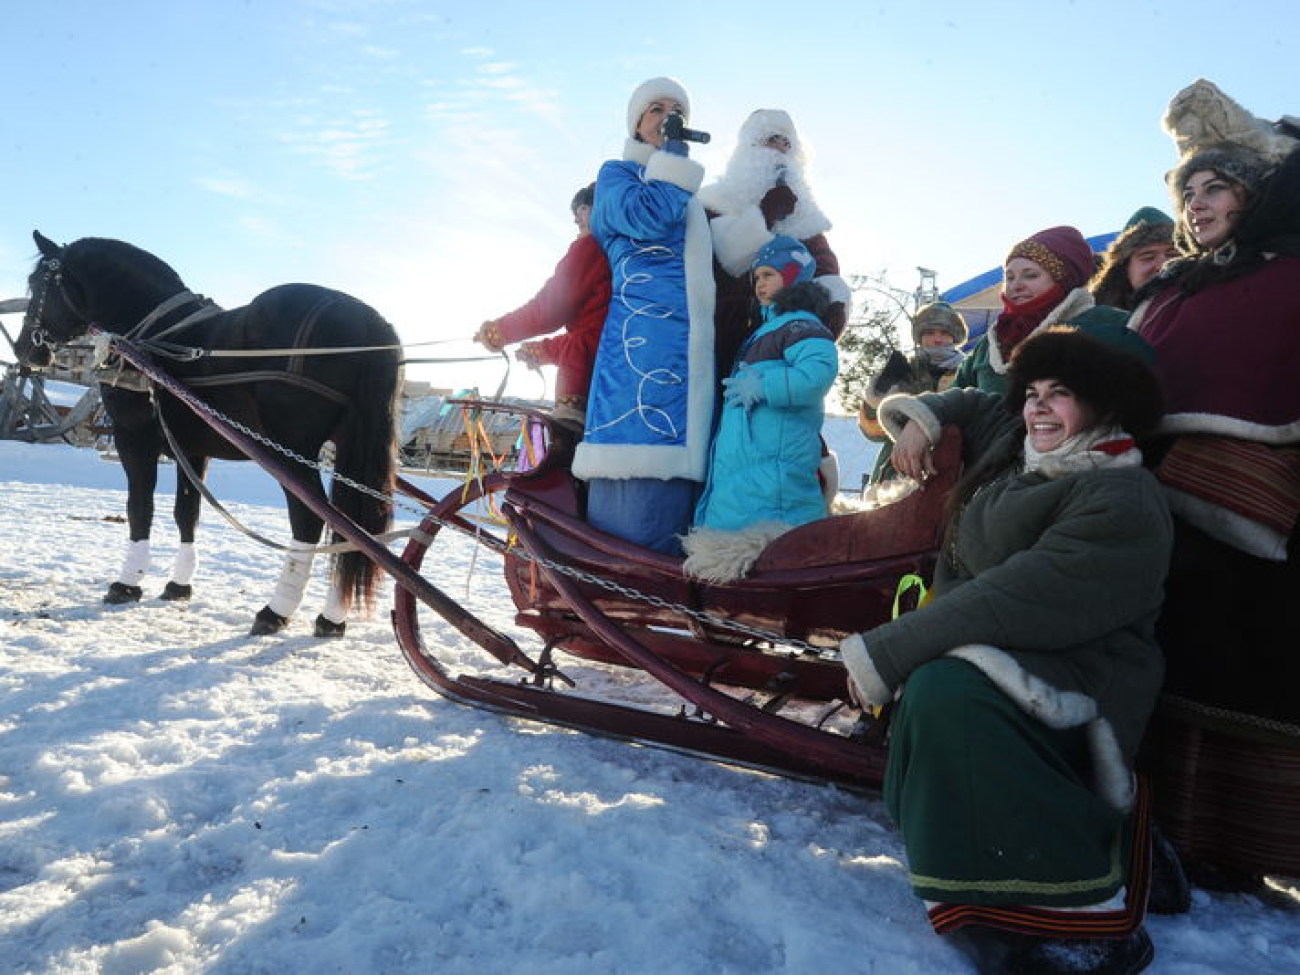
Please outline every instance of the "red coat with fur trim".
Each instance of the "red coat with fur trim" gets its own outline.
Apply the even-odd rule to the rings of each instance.
[[[565,334],[539,342],[539,363],[557,365],[556,400],[561,403],[579,396],[585,402],[591,379],[593,362],[611,296],[611,274],[605,254],[593,236],[588,234],[577,238],[557,265],[552,276],[532,300],[497,320],[497,332],[502,344],[512,344],[565,327]]]

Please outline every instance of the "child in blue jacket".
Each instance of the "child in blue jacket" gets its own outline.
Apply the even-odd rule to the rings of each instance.
[[[695,513],[695,527],[732,532],[757,527],[771,538],[784,530],[827,516],[827,505],[818,476],[824,399],[838,373],[838,354],[832,335],[820,318],[830,305],[830,294],[812,280],[816,262],[804,244],[789,236],[778,235],[760,250],[752,265],[756,296],[761,306],[762,322],[741,346],[730,376],[725,379],[720,421],[712,446],[707,482]]]

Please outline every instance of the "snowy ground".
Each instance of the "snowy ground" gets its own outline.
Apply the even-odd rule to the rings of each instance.
[[[314,641],[308,628],[323,595],[318,585],[287,634],[253,640],[243,635],[277,572],[276,559],[207,514],[196,596],[190,603],[104,607],[99,596],[116,571],[123,535],[121,473],[90,451],[0,442],[0,970],[9,973],[530,973],[836,973],[958,973],[971,969],[932,932],[906,883],[901,844],[878,800],[494,716],[446,702],[427,690],[404,664],[383,611],[335,641]],[[1148,921],[1157,949],[1156,973],[1300,972],[1300,890],[1280,889],[1268,900],[1197,893],[1190,916]],[[456,538],[426,570],[496,624],[508,627],[512,608],[482,555],[472,570],[469,543]],[[214,472],[213,486],[253,527],[284,535],[278,488],[249,465],[227,465]],[[424,638],[453,661],[472,651],[450,628],[426,621]],[[155,566],[147,592],[160,591],[175,538],[169,523],[155,532]]]

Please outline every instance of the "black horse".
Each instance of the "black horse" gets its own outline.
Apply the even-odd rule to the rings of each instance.
[[[85,238],[62,247],[35,232],[40,257],[29,279],[30,301],[16,348],[20,362],[39,368],[51,363],[55,346],[86,334],[92,324],[104,332],[124,336],[144,349],[174,357],[155,360],[165,372],[190,386],[214,409],[304,459],[316,459],[326,440],[336,445],[330,503],[373,535],[389,526],[396,451],[395,409],[400,367],[397,333],[374,309],[343,293],[305,284],[282,285],[265,292],[244,307],[226,312],[188,290],[176,272],[160,259],[132,245],[111,239]],[[120,576],[103,599],[111,604],[138,600],[146,569],[159,458],[175,443],[184,460],[201,479],[211,458],[246,459],[173,394],[148,388],[137,371],[105,379],[100,387],[127,482],[130,542]],[[280,631],[300,602],[324,521],[286,489],[293,543],[271,600],[256,614],[252,634]],[[358,599],[371,606],[376,580],[375,565],[355,551],[334,554],[331,598],[316,622],[316,635],[341,635],[349,607]],[[186,598],[192,594],[193,542],[202,496],[178,463],[174,516],[182,542],[163,599]],[[286,466],[323,499],[325,494],[317,468],[286,458]],[[203,349],[207,354],[187,361],[176,349]],[[345,478],[377,491],[379,498],[347,485]],[[298,354],[295,350],[340,349],[336,354]]]

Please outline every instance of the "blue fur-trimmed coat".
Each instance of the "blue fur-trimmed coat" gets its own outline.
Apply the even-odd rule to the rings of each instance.
[[[707,484],[696,509],[695,526],[733,532],[764,521],[798,526],[828,515],[817,471],[821,454],[820,432],[823,421],[823,401],[838,372],[838,355],[831,332],[810,312],[794,311],[768,318],[742,345],[733,374],[744,364],[760,372],[763,382],[764,400],[749,409],[725,400],[712,450]]]
[[[714,294],[711,239],[704,210],[693,196],[702,181],[703,168],[693,160],[660,151],[645,143],[628,140],[623,159],[605,162],[598,175],[590,230],[607,255],[612,275],[612,297],[597,350],[589,396],[585,436],[576,453],[572,471],[580,478],[705,479],[714,404]]]

